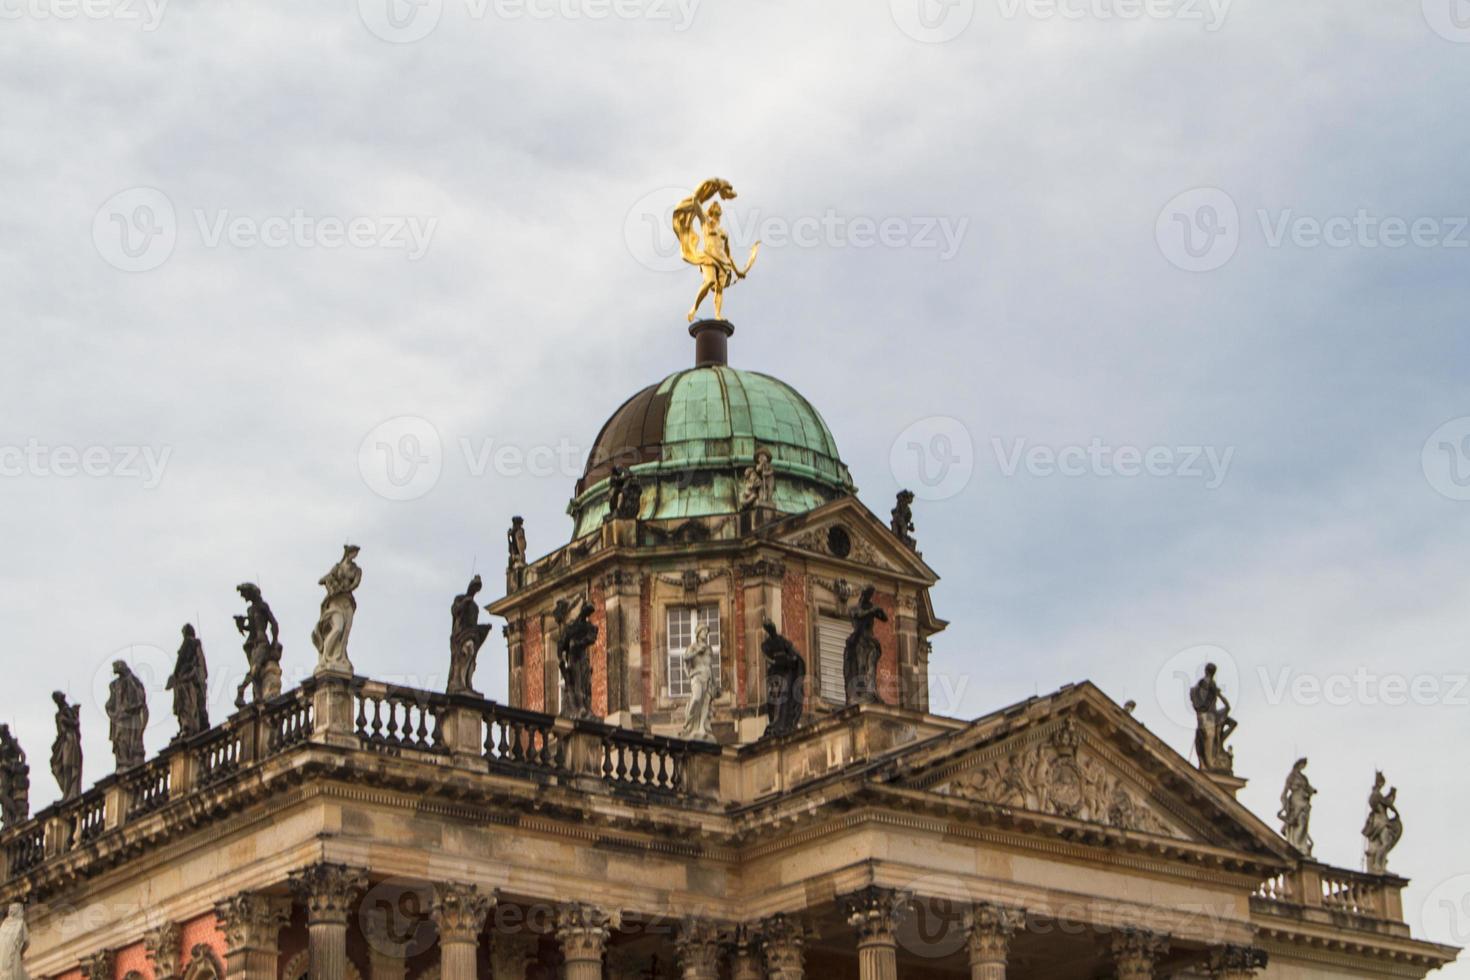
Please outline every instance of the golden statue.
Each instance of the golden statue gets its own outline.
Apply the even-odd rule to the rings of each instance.
[[[723,295],[725,288],[746,277],[758,254],[761,242],[756,242],[743,269],[736,265],[730,254],[729,236],[720,223],[723,209],[719,201],[709,202],[717,196],[724,201],[737,197],[735,190],[726,179],[712,178],[701,183],[694,193],[680,202],[673,212],[673,228],[679,242],[682,257],[686,262],[700,267],[704,281],[688,316],[690,322],[694,321],[699,307],[707,295],[713,292],[715,317],[723,320]],[[702,248],[700,241],[701,228],[703,233]]]

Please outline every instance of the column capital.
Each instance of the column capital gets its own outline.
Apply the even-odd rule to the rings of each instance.
[[[680,926],[676,941],[676,950],[679,967],[685,977],[697,980],[713,980],[718,976],[721,947],[727,935],[716,922],[706,919],[688,918]]]
[[[761,921],[759,932],[769,980],[801,980],[804,968],[804,948],[806,933],[805,926],[795,919],[781,913]]]
[[[323,862],[290,873],[288,881],[291,889],[306,905],[308,912],[308,924],[332,923],[345,925],[351,908],[367,887],[368,879],[365,871],[342,864]]]
[[[1115,932],[1110,939],[1110,947],[1120,980],[1152,980],[1156,961],[1169,950],[1168,937],[1146,929],[1126,927]]]
[[[431,911],[431,916],[438,930],[441,942],[477,942],[487,916],[498,900],[495,893],[483,894],[476,885],[456,882],[435,883]]]
[[[113,980],[115,960],[115,952],[108,950],[103,950],[80,960],[80,968],[84,980]]]
[[[612,930],[621,923],[618,915],[587,904],[572,903],[561,906],[558,910],[556,934],[561,944],[565,959],[570,962],[601,961]]]
[[[843,896],[839,903],[844,916],[857,933],[859,945],[876,944],[892,945],[896,942],[894,933],[902,919],[907,913],[911,897],[909,893],[887,888],[871,886],[849,895]]]
[[[182,929],[177,923],[168,922],[144,933],[143,939],[147,958],[151,966],[155,980],[174,980],[179,975],[182,956]]]
[[[216,912],[220,928],[225,936],[227,951],[231,953],[250,950],[277,952],[279,932],[289,921],[290,899],[248,892],[244,892],[218,902]]]
[[[1010,941],[1017,930],[1024,924],[1025,914],[1023,910],[990,903],[980,903],[965,914],[968,952],[972,966],[983,964],[1006,963],[1008,959]]]
[[[1267,966],[1268,956],[1264,950],[1253,947],[1237,945],[1228,945],[1210,950],[1209,975],[1227,980],[1249,980]]]

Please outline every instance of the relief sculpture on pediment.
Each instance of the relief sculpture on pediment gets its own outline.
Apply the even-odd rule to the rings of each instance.
[[[1108,825],[1121,829],[1178,837],[1183,836],[1153,812],[1123,780],[1089,754],[1079,751],[1081,739],[1076,727],[1069,719],[1045,742],[1025,748],[977,768],[938,788],[939,793],[998,805]]]

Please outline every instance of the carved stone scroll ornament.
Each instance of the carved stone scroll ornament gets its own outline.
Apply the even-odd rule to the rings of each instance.
[[[782,914],[778,914],[764,921],[759,927],[768,980],[803,980],[806,930],[801,923]]]
[[[152,967],[154,980],[178,980],[182,960],[181,927],[176,923],[168,922],[144,933],[144,944],[147,957]]]
[[[1144,929],[1124,928],[1113,934],[1109,943],[1118,980],[1152,980],[1155,975],[1155,966],[1158,960],[1168,952],[1170,944],[1167,937]]]
[[[1222,980],[1249,980],[1268,965],[1268,954],[1262,949],[1244,946],[1229,945],[1211,951],[1209,965],[1210,976]]]
[[[938,790],[942,793],[991,804],[1072,818],[1129,830],[1179,838],[1183,836],[1149,809],[1127,783],[1085,752],[1080,752],[1080,734],[1070,718],[1046,742],[1026,747],[967,772]]]

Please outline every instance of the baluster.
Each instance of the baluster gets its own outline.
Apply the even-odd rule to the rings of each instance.
[[[496,722],[499,730],[499,738],[497,758],[504,760],[508,756],[510,749],[508,730],[509,726],[505,720],[501,719]]]
[[[416,731],[418,747],[422,749],[426,749],[430,747],[429,730],[427,726],[428,714],[429,714],[427,704],[421,703],[418,705],[419,717],[419,723]]]
[[[355,724],[357,733],[359,737],[364,737],[368,735],[367,727],[366,708],[366,697],[360,690],[357,695],[358,712]]]

